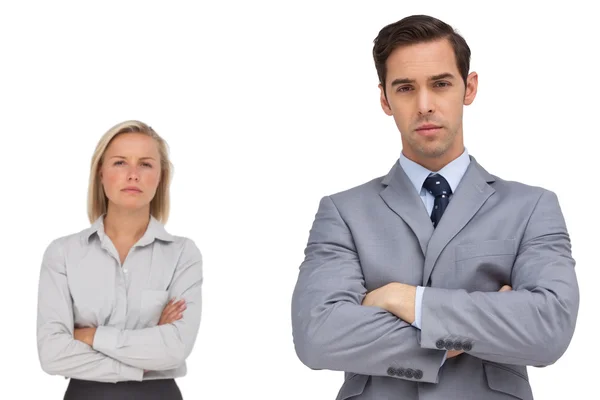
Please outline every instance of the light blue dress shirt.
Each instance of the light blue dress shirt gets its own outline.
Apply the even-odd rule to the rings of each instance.
[[[470,158],[466,147],[462,154],[457,158],[445,166],[439,171],[435,172],[429,170],[417,163],[407,158],[401,153],[399,160],[400,165],[419,194],[427,210],[428,215],[431,215],[435,198],[428,191],[423,188],[423,184],[426,178],[431,174],[437,174],[443,176],[448,182],[452,190],[453,194],[464,175],[470,163]],[[415,302],[415,320],[412,325],[421,330],[421,319],[422,299],[425,288],[421,286],[417,286]],[[451,202],[452,194],[449,198]]]

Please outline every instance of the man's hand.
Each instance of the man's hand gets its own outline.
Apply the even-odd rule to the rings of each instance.
[[[447,353],[446,359],[449,359],[457,356],[463,353],[463,351],[461,350],[449,350]],[[508,285],[505,285],[500,288],[499,292],[504,292],[511,291],[512,289],[512,287]]]
[[[167,324],[172,323],[182,318],[182,314],[186,307],[185,301],[183,299],[175,302],[171,299],[164,308],[159,321],[157,325],[163,325]]]
[[[499,291],[500,292],[504,292],[513,290],[512,289],[512,287],[508,285],[504,285]]]
[[[446,359],[454,358],[455,357],[463,353],[463,351],[461,350],[448,350],[447,353]]]
[[[92,347],[96,330],[96,328],[94,327],[87,327],[85,328],[78,328],[74,329],[74,339],[82,342],[87,344],[88,346]]]
[[[362,305],[367,306],[376,306],[384,309],[410,324],[414,323],[415,317],[415,305],[416,287],[398,282],[392,282],[368,293],[364,299]]]

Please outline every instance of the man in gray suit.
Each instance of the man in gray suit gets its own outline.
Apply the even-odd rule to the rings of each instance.
[[[569,236],[556,194],[546,189],[503,180],[487,172],[463,147],[462,106],[471,104],[476,96],[478,78],[475,72],[469,73],[470,50],[465,40],[444,22],[428,16],[411,16],[383,28],[375,41],[373,53],[380,81],[381,105],[385,113],[393,117],[401,134],[403,150],[387,175],[321,200],[312,228],[292,299],[293,338],[298,358],[310,368],[345,371],[345,380],[337,399],[533,399],[526,366],[547,366],[557,361],[569,346],[575,327],[579,305],[579,292]]]

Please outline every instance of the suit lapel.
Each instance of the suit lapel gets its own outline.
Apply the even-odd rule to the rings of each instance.
[[[495,191],[488,183],[494,182],[494,178],[477,163],[475,159],[471,156],[471,162],[451,199],[449,204],[444,214],[437,227],[434,231],[427,247],[425,261],[423,280],[423,285],[427,286],[430,277],[436,263],[442,251],[453,238],[458,234],[480,209],[487,200]]]
[[[424,256],[427,251],[428,243],[434,230],[431,220],[427,214],[427,210],[420,197],[399,163],[395,163],[391,170],[381,183],[387,187],[380,194],[385,203],[411,228],[418,240]]]

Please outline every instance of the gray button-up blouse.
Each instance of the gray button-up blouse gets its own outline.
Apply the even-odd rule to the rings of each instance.
[[[53,240],[44,253],[39,282],[37,328],[38,353],[43,370],[50,374],[81,379],[106,382],[184,377],[187,371],[186,360],[192,349],[198,333],[201,317],[201,292],[203,277],[201,253],[191,239],[170,235],[159,221],[152,217],[144,235],[131,249],[122,266],[117,250],[104,231],[102,215],[89,229]],[[187,306],[181,319],[173,323],[156,326],[169,298],[184,299]],[[74,327],[97,327],[92,347],[73,338]]]

